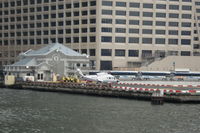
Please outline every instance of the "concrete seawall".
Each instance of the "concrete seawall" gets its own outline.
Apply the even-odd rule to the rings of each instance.
[[[130,89],[123,89],[122,87],[118,88],[110,84],[89,84],[69,83],[58,83],[38,82],[24,82],[22,83],[18,83],[12,86],[6,86],[7,88],[16,89],[22,89],[38,91],[57,92],[67,93],[72,94],[79,94],[96,96],[109,97],[125,98],[130,99],[142,100],[151,101],[152,99],[153,90],[145,91],[147,90],[137,89],[138,90]],[[181,103],[200,103],[200,96],[199,94],[181,93],[164,93],[163,98],[164,102]]]

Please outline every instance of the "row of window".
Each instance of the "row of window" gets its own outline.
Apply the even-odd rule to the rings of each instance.
[[[179,43],[179,39],[175,39],[169,38],[171,39],[159,38],[155,38],[155,43],[156,44],[162,44],[177,45],[180,43],[182,44],[180,45],[191,45],[191,40],[189,39],[181,39]],[[128,43],[133,44],[139,44],[140,42],[140,38],[138,37],[129,37],[128,39]],[[145,37],[141,38],[141,43],[144,44],[153,44],[153,40],[154,40],[153,38],[152,38]],[[101,42],[108,43],[112,43],[113,41],[112,37],[110,36],[102,36],[101,38]],[[117,43],[126,43],[126,37],[115,37],[115,38],[114,42]],[[168,44],[167,42],[168,39]]]
[[[11,44],[15,44],[15,43],[19,45],[19,44],[21,45],[22,41],[24,45],[30,44],[34,45],[35,44],[41,44],[42,40],[42,39],[29,39],[31,40],[25,39],[22,40],[20,39],[15,40],[17,41],[13,40],[0,40],[0,44],[3,45],[1,44],[7,45]],[[94,36],[86,37],[88,36],[85,36],[81,37],[66,37],[65,39],[65,43],[79,43],[96,42],[96,37]],[[159,38],[155,38],[155,44],[165,44],[174,45],[178,45],[179,43],[179,39],[171,39]],[[128,43],[133,44],[139,44],[139,40],[141,40],[137,37],[129,37]],[[142,38],[142,44],[153,44],[153,40],[154,39],[145,37],[146,38]],[[124,37],[115,37],[115,42],[118,43],[124,43],[126,42],[126,38]],[[191,40],[189,39],[181,39],[180,41],[181,45],[191,45]],[[101,41],[104,42],[112,42],[112,37],[102,36]],[[62,38],[58,38],[57,41],[60,43],[64,43],[64,39]],[[44,44],[48,44],[47,40],[49,39],[43,39],[43,40]],[[52,38],[52,42],[56,42],[56,39],[55,37],[53,40]],[[168,39],[168,43],[167,42]]]
[[[92,9],[91,10],[87,11],[89,10],[78,11],[70,12],[66,12],[65,14],[63,13],[62,12],[57,14],[57,17],[62,18],[60,17],[65,17],[65,15],[66,13],[66,17],[77,16],[81,16],[92,15],[96,15],[96,10]],[[29,13],[27,8],[22,10],[21,9],[11,10],[0,11],[0,16],[5,15],[9,15],[9,14],[13,15],[16,14],[14,15],[19,14],[24,14],[22,15]],[[34,13],[35,12],[36,12],[34,9],[36,8],[30,8],[29,11]],[[42,10],[41,8],[37,8],[37,13],[38,12],[41,12]],[[45,9],[45,6],[43,11],[50,11],[46,9]],[[48,18],[53,17],[51,13],[51,16]],[[56,14],[54,15],[55,17],[56,19]],[[47,13],[45,16],[47,15],[49,16]],[[40,16],[42,17],[41,14]]]
[[[168,26],[177,27],[179,27],[179,25],[183,27],[191,27],[191,22],[184,22],[180,23],[178,22],[174,22],[158,21],[143,20],[139,20],[135,19],[133,20],[129,20],[128,23],[130,25],[138,25],[142,24],[143,25],[152,26],[154,23],[155,21],[155,25],[158,26],[167,26],[167,22],[168,24]],[[123,24],[123,25],[127,24],[127,23],[126,19],[116,19],[115,22],[115,24]],[[111,19],[102,19],[101,23],[102,22],[104,24],[113,24],[113,20]]]
[[[73,37],[71,40],[71,37],[66,37],[65,39],[63,38],[51,38],[51,41],[49,41],[49,39],[48,38],[40,39],[24,39],[20,40],[22,39],[12,40],[0,40],[0,45],[14,45],[16,43],[18,45],[22,45],[20,44],[26,45],[31,44],[29,45],[39,44],[49,44],[50,42],[54,43],[58,42],[61,43],[72,43],[73,40],[73,43],[79,43],[83,42],[81,43],[93,42],[91,43],[96,42],[96,37],[94,36],[88,36],[90,37],[85,36],[83,37]],[[43,40],[43,43],[42,42]]]
[[[126,28],[115,28],[115,31],[112,31],[114,30],[110,27],[102,27],[101,30],[101,32],[114,33],[127,33]],[[164,35],[166,34],[166,30],[158,29],[157,30],[156,28],[155,33],[153,33],[154,30],[150,29],[141,29],[142,33],[141,31],[142,34],[159,34]],[[130,28],[128,31],[128,33],[135,34],[139,34],[140,32],[140,30],[136,28]],[[177,30],[168,30],[168,34],[171,35],[178,35],[179,31]],[[191,35],[191,31],[181,31],[181,35]]]
[[[28,31],[30,32],[25,31],[19,32],[14,32],[6,33],[8,32],[2,33],[0,33],[0,37],[13,37],[18,36],[16,37],[25,36],[31,36],[38,35],[36,36],[45,35],[55,35],[59,34],[57,35],[61,34],[60,35],[64,34],[68,34],[75,33],[73,34],[80,33],[87,33],[91,32],[92,33],[96,32],[96,28],[94,27],[90,27],[92,28],[87,29],[89,28],[82,28],[80,29],[76,28],[72,30],[71,29],[67,29],[63,30],[64,29],[53,30],[33,31]]]
[[[55,22],[51,22],[35,23],[37,24],[33,23],[27,24],[26,23],[22,24],[16,24],[6,25],[4,26],[0,25],[0,30],[5,29],[3,30],[8,30],[10,26],[10,29],[14,29],[29,28],[36,28],[47,27],[51,27],[62,26],[66,25],[67,26],[72,25],[72,21],[74,25],[77,25],[82,24],[80,25],[89,24],[96,24],[96,19],[92,19],[88,20],[86,19],[82,19],[82,20],[66,21],[64,25],[64,22],[63,21]]]
[[[152,56],[152,52],[154,51],[150,50],[142,50],[142,51],[130,49],[130,50],[127,51],[128,57],[139,57],[139,52],[141,52],[143,57],[146,56]],[[112,56],[112,49],[101,49],[101,56]],[[126,50],[124,49],[115,49],[115,56],[126,56]],[[189,51],[182,51],[180,52],[181,56],[190,56],[191,54],[191,52]],[[178,51],[177,52],[178,54]]]
[[[121,16],[125,16],[127,15],[127,11],[121,10],[117,10],[115,11],[115,15]],[[114,15],[113,10],[110,10],[104,9],[102,11],[102,15],[113,15],[113,13]],[[129,11],[129,16],[140,16],[140,12],[138,11]],[[166,13],[156,13],[156,14],[155,16],[159,18],[165,18],[167,17]],[[192,15],[193,14],[181,14],[181,18],[187,19],[191,19]],[[153,17],[153,12],[143,12],[143,17]],[[169,13],[169,18],[179,18],[179,14],[175,13]]]
[[[0,4],[0,8],[5,8],[19,6],[35,5],[35,4],[50,3],[59,1],[57,0],[33,0],[27,1],[29,0],[17,0],[19,1],[4,2],[5,3],[1,2]],[[74,7],[75,8],[81,7],[96,6],[96,1],[90,1],[88,2],[86,1],[82,2],[78,2],[71,4],[72,3],[67,3],[65,6],[67,9],[72,8],[72,4]],[[63,4],[62,8],[64,8],[64,6]],[[58,0],[61,1],[65,1],[63,0]],[[60,4],[59,6],[61,6]]]
[[[119,2],[117,1],[114,5],[114,2],[113,1],[103,0],[102,3],[103,6],[111,6],[115,5],[117,7],[127,7],[127,6],[129,3],[129,7],[132,8],[141,8],[139,7],[146,8],[154,8],[154,4],[150,3],[146,3],[132,2],[128,3],[124,2]],[[166,4],[156,4],[155,8],[156,7],[158,9],[166,9]],[[179,7],[179,5],[169,5],[169,9],[178,9]],[[187,2],[191,2],[191,0],[188,0]],[[186,1],[182,1],[182,2],[186,2]]]

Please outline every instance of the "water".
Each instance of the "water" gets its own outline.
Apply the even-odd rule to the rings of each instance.
[[[39,92],[24,90],[18,90],[0,89],[0,133],[162,133],[200,133],[200,104],[169,104],[165,103],[163,106],[151,105],[150,102],[131,100],[112,98],[93,97],[91,96],[73,95],[58,93]]]

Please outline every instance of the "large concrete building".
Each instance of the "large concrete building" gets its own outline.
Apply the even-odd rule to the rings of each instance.
[[[0,0],[0,65],[4,65],[11,64],[16,61],[18,54],[29,49],[37,49],[52,42],[59,42],[81,53],[87,53],[90,57],[90,63],[93,68],[98,70],[121,69],[125,69],[129,70],[133,68],[138,68],[144,65],[147,65],[152,62],[157,58],[163,58],[170,55],[177,56],[200,56],[200,1],[198,0]]]

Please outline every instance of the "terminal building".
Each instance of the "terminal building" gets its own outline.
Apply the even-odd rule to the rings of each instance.
[[[50,43],[61,43],[70,48],[80,53],[89,55],[91,69],[102,70],[138,70],[142,67],[147,66],[158,60],[160,60],[173,56],[183,57],[178,59],[183,61],[185,56],[190,57],[190,60],[199,59],[200,53],[200,0],[0,0],[0,66],[12,64],[16,61],[19,54],[28,50],[29,49],[38,49],[47,45]]]
[[[61,44],[57,43],[52,43],[42,48],[37,50],[33,50],[29,49],[29,50],[19,55],[19,61],[15,62],[15,63],[10,65],[6,65],[4,68],[5,75],[13,75],[18,78],[28,76],[33,76],[35,81],[52,81],[55,76],[60,78],[68,76],[72,76],[76,75],[77,71],[77,69],[81,69],[83,72],[88,70],[89,68],[89,60],[87,55],[83,55],[68,48]]]

